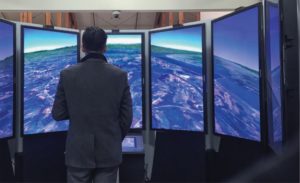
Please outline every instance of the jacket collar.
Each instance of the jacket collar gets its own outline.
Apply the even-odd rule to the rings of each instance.
[[[80,60],[80,63],[84,62],[91,59],[96,59],[101,61],[105,61],[103,62],[107,63],[107,58],[101,53],[88,53],[87,55]]]

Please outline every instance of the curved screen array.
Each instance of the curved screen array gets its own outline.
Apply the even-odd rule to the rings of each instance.
[[[133,103],[133,121],[130,129],[143,129],[143,92],[142,77],[143,61],[144,63],[143,56],[143,34],[137,33],[117,33],[115,34],[108,34],[107,45],[107,50],[106,55],[108,62],[119,67],[125,71],[128,72],[128,76],[131,92]]]
[[[281,83],[281,45],[280,15],[279,6],[279,0],[273,0],[271,1],[267,0],[265,5],[266,7],[266,59],[267,81],[268,103],[269,139],[270,146],[276,150],[279,149],[282,144],[282,114]]]
[[[257,141],[261,141],[260,92],[261,92],[260,85],[260,50],[259,46],[260,34],[260,6],[257,5],[241,11],[221,18],[213,21],[213,63],[214,67],[213,71],[214,87],[214,112],[215,116],[214,123],[214,129],[217,134],[232,136]]]
[[[261,141],[261,118],[260,55],[261,22],[260,18],[260,5],[255,5],[212,21],[212,37],[214,96],[214,131],[218,134],[256,141]],[[205,63],[204,54],[205,30],[203,24],[154,31],[149,34],[150,43],[151,115],[151,129],[158,130],[204,131],[204,117],[205,83],[204,79]],[[28,135],[64,131],[68,130],[68,121],[57,122],[51,118],[51,111],[60,71],[79,61],[79,33],[26,26],[22,26],[22,62],[24,71],[23,84],[23,134]],[[273,148],[282,143],[281,59],[280,20],[278,4],[266,1],[266,68],[268,100],[269,142]],[[109,63],[115,65],[128,72],[128,76],[133,100],[133,123],[130,129],[143,129],[143,75],[144,53],[144,35],[140,33],[110,33],[107,40],[108,50],[106,54]],[[14,136],[13,124],[14,90],[14,53],[15,29],[14,24],[0,20],[0,139]],[[129,138],[123,143],[130,145],[134,144],[134,138]]]
[[[57,122],[50,116],[59,77],[60,71],[78,62],[79,57],[78,40],[78,34],[73,32],[60,31],[24,26],[22,26],[22,56],[24,68],[23,107],[23,134],[27,135],[63,131],[68,129],[68,121]]]
[[[13,137],[14,133],[14,104],[14,75],[15,53],[15,25],[6,21],[0,20],[0,139]]]
[[[152,119],[152,129],[169,130],[202,131],[204,130],[204,116],[203,97],[204,93],[203,68],[204,62],[205,62],[203,54],[204,25],[194,25],[196,26],[191,26],[152,32],[150,33],[151,65]]]

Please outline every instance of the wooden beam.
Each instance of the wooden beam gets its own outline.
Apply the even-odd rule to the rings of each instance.
[[[32,23],[32,12],[27,12],[27,21],[28,23]]]
[[[22,22],[23,22],[23,12],[19,13],[19,21]]]
[[[138,27],[138,23],[139,17],[139,13],[137,11],[136,15],[135,28],[136,30]]]
[[[168,26],[167,25],[167,13],[163,12],[161,18],[160,23],[160,27]]]
[[[6,15],[2,12],[1,13],[2,17],[5,19],[7,19]]]
[[[160,26],[160,22],[162,14],[163,13],[157,12],[155,16],[154,24],[153,27],[156,28]]]
[[[200,21],[201,19],[201,12],[197,12],[195,13],[196,15],[196,21]]]
[[[78,22],[75,14],[73,13],[72,12],[74,26],[75,29],[78,29]]]
[[[24,22],[24,18],[25,16],[24,12],[21,12],[20,15],[20,22]]]
[[[178,18],[179,22],[177,23],[181,24],[184,24],[184,12],[179,12],[179,14]]]
[[[95,13],[93,11],[92,16],[92,20],[93,18],[92,22],[93,20],[93,26],[96,26]]]
[[[51,25],[51,13],[50,12],[46,12],[45,15],[45,25]]]
[[[25,12],[24,15],[25,19],[24,17],[25,20],[23,21],[28,22],[28,12]]]
[[[78,25],[76,17],[74,13],[69,13],[71,25],[71,28],[77,29],[78,27]]]
[[[170,26],[174,25],[174,17],[173,12],[169,12],[169,24]]]
[[[70,17],[69,13],[64,13],[64,18],[65,22],[63,23],[65,23],[65,27],[68,28],[70,28]]]
[[[21,18],[21,22],[27,22],[27,12],[22,12],[21,15],[22,13]]]
[[[56,26],[61,27],[62,27],[62,13],[61,12],[57,12],[56,15]]]

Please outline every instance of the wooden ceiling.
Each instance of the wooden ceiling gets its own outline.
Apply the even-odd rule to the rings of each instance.
[[[95,25],[107,30],[114,29],[149,29],[182,23],[197,21],[209,18],[216,18],[231,11],[198,12],[121,12],[119,18],[114,18],[111,11],[97,12],[29,12],[25,12],[1,12],[0,17],[8,20],[15,21],[25,22],[38,24],[51,25],[61,27],[80,29],[84,29],[86,27]],[[209,14],[211,16],[206,16]]]

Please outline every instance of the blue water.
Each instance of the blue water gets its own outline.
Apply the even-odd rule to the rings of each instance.
[[[0,138],[11,137],[13,134],[13,82],[13,57],[11,56],[3,60],[0,60]]]
[[[259,79],[259,73],[257,72],[225,59],[215,56],[214,59],[214,89],[215,121],[215,131],[220,134],[228,135],[253,140],[260,141],[260,110]]]
[[[46,51],[29,53],[25,54],[24,69],[24,134],[32,134],[53,132],[62,131],[68,130],[68,122],[66,121],[57,122],[52,118],[51,113],[52,107],[57,86],[59,79],[59,75],[62,70],[73,64],[77,64],[77,48],[78,47],[74,46],[50,51]]]
[[[125,138],[122,143],[122,148],[126,149],[127,148],[135,148],[136,146],[135,138],[133,137],[125,137]]]
[[[152,46],[151,59],[152,81],[151,80],[152,88],[152,128],[159,129],[181,130],[196,131],[203,131],[204,127],[203,100],[203,89],[202,66],[202,54],[197,52],[191,52],[179,50],[162,48],[160,47]]]
[[[130,87],[133,103],[133,121],[131,127],[132,129],[143,128],[143,118],[142,114],[143,110],[142,101],[142,54],[141,43],[136,45],[108,45],[108,51],[105,55],[107,56],[108,62],[112,64],[117,66],[128,73],[128,76]]]

